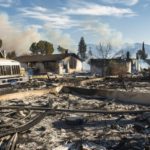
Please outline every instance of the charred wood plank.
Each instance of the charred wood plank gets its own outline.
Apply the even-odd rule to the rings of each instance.
[[[5,150],[14,150],[15,148],[15,146],[18,140],[18,134],[16,132],[16,135],[15,133],[9,141],[7,145]]]
[[[115,100],[114,98],[112,101],[103,103],[104,104],[99,105],[99,108],[101,108],[107,105],[108,105],[112,104]]]
[[[125,89],[126,89],[127,92],[128,90],[128,88],[125,82],[126,81],[123,81]]]
[[[110,111],[106,110],[108,111],[104,110],[82,110],[78,109],[80,110],[77,109],[73,110],[69,109],[71,110],[65,109],[55,109],[55,112],[59,111],[62,112],[72,112],[77,113],[75,112],[86,113],[96,113],[111,114],[121,114],[126,113],[137,114],[145,112],[150,112],[150,109],[140,110],[134,110],[118,111]],[[33,110],[53,110],[52,108],[44,107],[22,107],[18,106],[20,107],[16,106],[0,106],[0,109],[19,109],[17,108],[23,109],[27,108]]]
[[[1,131],[0,135],[0,139],[2,137],[16,133],[22,132],[28,130],[29,129],[40,122],[43,118],[44,120],[44,117],[50,114],[54,114],[54,112],[56,108],[55,106],[55,108],[45,112],[38,115],[32,120],[25,124],[18,127],[12,129],[8,129],[3,131]]]

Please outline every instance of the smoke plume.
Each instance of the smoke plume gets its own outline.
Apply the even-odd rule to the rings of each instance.
[[[140,65],[140,66],[142,69],[150,67],[149,66],[149,64],[143,60],[139,60],[138,62]]]
[[[2,39],[3,43],[2,48],[0,49],[5,49],[7,52],[16,51],[16,53],[21,54],[27,52],[29,52],[29,49],[31,45],[33,42],[37,42],[42,39],[45,40],[42,38],[42,34],[38,33],[37,29],[35,28],[29,28],[29,27],[23,30],[23,31],[14,26],[8,19],[8,15],[4,14],[1,14],[0,17],[0,39]],[[76,53],[77,51],[77,45],[75,41],[71,38],[69,34],[65,33],[62,33],[62,31],[58,29],[53,29],[53,26],[49,24],[46,24],[43,28],[43,32],[47,38],[45,39],[55,45],[60,45],[65,48],[70,50]]]
[[[75,53],[77,53],[77,46],[76,42],[72,39],[70,35],[66,33],[62,33],[62,31],[58,29],[53,29],[53,26],[50,24],[45,24],[44,31],[46,38],[52,43],[56,45],[59,45],[74,52]]]
[[[28,28],[22,31],[18,29],[14,26],[8,20],[8,16],[6,14],[2,14],[1,16],[0,14],[0,39],[2,39],[3,43],[3,44],[1,49],[4,49],[8,52],[10,52],[14,50],[17,52],[15,53],[21,54],[25,52],[28,52],[29,48],[33,42],[38,42],[40,39],[40,34],[36,31],[38,30],[34,29]]]

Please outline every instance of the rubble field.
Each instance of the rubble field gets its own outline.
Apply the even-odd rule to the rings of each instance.
[[[37,79],[32,79],[27,82],[23,83],[19,83],[16,85],[11,85],[1,86],[0,89],[0,95],[8,94],[13,93],[28,91],[33,90],[37,90],[48,89],[54,87],[56,87],[60,85],[66,85],[73,86],[77,83],[81,81],[89,79],[89,77],[85,78],[77,78],[73,77],[61,78],[56,78],[58,77],[54,78],[50,80],[46,80],[40,81]]]
[[[62,78],[57,78],[57,75],[55,78],[48,80],[40,81],[37,79],[30,79],[28,82],[15,85],[10,85],[0,88],[0,95],[3,95],[11,93],[15,93],[33,90],[49,89],[49,94],[37,97],[30,97],[22,99],[16,99],[0,101],[0,107],[6,106],[8,109],[0,109],[0,145],[1,149],[12,150],[14,149],[19,150],[134,150],[145,150],[150,149],[150,105],[146,105],[124,102],[118,101],[114,99],[109,99],[72,93],[58,92],[51,92],[51,88],[61,86],[68,86],[89,89],[105,89],[117,91],[127,91],[149,93],[150,85],[150,81],[130,81],[126,79],[122,81],[110,79],[105,79],[102,81],[92,81],[92,79],[96,79],[96,77],[90,76],[82,77],[74,76]],[[80,81],[91,81],[84,84]],[[99,111],[99,113],[94,113],[94,111]],[[80,109],[84,112],[79,112]],[[71,119],[67,121],[68,118]]]
[[[132,150],[130,149],[144,150],[147,146],[149,149],[150,143],[150,113],[146,112],[142,114],[131,114],[127,113],[121,114],[90,113],[82,113],[60,112],[56,112],[53,114],[51,114],[42,119],[39,123],[27,130],[23,132],[18,133],[18,140],[16,144],[16,150],[70,150],[68,149],[75,150],[83,149],[86,150],[98,149],[105,150],[105,149],[112,150]],[[84,98],[79,95],[74,95],[66,93],[61,92],[56,94],[48,94],[38,97],[31,97],[24,99],[15,99],[11,100],[1,101],[1,106],[10,106],[14,105],[21,106],[30,106],[35,107],[42,106],[46,106],[51,99],[53,102],[53,108],[57,105],[57,109],[82,110],[104,110],[111,111],[134,110],[145,110],[150,108],[150,106],[140,105],[105,99],[106,100],[92,99],[88,99]],[[38,114],[42,113],[44,111],[38,110],[30,110],[26,109],[22,110],[13,110],[9,109],[5,110],[3,108],[0,112],[1,119],[0,122],[0,134],[6,130],[16,128],[28,122]],[[83,124],[74,126],[67,125],[65,122],[65,117],[69,116],[73,116],[75,114],[81,116],[84,118]],[[0,138],[0,144],[1,148],[5,148],[9,142],[9,140],[12,136],[12,134]],[[10,125],[5,127],[3,126],[9,124]]]
[[[124,91],[141,92],[148,93],[150,89],[150,81],[138,81],[138,78],[137,81],[131,81],[126,78],[126,79],[120,82],[119,80],[115,80],[107,78],[102,81],[92,81],[93,79],[97,79],[102,77],[90,76],[79,76],[73,75],[75,76],[62,77],[60,78],[56,76],[54,78],[50,78],[50,80],[45,79],[41,81],[42,80],[36,79],[32,79],[27,82],[23,83],[19,83],[16,85],[8,85],[0,88],[0,95],[4,95],[5,94],[21,92],[33,90],[37,90],[48,89],[54,87],[61,86],[59,85],[66,86],[72,86],[80,88],[93,89],[106,89],[111,90]],[[91,82],[83,84],[80,84],[80,82],[85,81],[85,82],[89,80],[91,80]],[[136,78],[139,77],[135,74],[131,77]],[[130,77],[132,75],[128,76]],[[51,77],[50,75],[49,77]]]
[[[88,83],[83,85],[75,86],[79,88],[94,89],[106,89],[110,90],[125,91],[140,92],[149,93],[150,87],[150,82],[144,82],[126,81],[128,80],[124,81],[120,82],[121,81],[113,81],[106,80],[102,81],[95,81],[91,83]]]

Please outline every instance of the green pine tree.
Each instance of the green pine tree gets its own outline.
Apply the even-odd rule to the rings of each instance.
[[[10,52],[8,52],[6,56],[7,59],[12,59],[16,57],[16,52],[14,51]]]
[[[38,54],[39,51],[41,54],[49,54],[47,55],[53,54],[54,50],[53,44],[50,44],[52,43],[45,41],[41,40],[37,43],[35,42],[31,44],[30,49],[30,50],[32,53],[33,54]]]
[[[87,46],[86,45],[83,37],[81,37],[81,39],[78,46],[79,46],[78,50],[78,54],[79,54],[81,58],[85,60],[86,56]]]
[[[144,43],[143,41],[142,50],[143,51],[145,52],[145,48]]]
[[[66,50],[68,50],[64,48],[59,45],[57,49],[60,53],[65,53]]]

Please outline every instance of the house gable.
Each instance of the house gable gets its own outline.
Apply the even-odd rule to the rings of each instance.
[[[14,60],[21,62],[19,63],[34,62],[43,62],[50,61],[48,62],[52,61],[50,62],[54,61],[52,62],[56,61],[60,61],[70,56],[72,56],[80,60],[81,61],[83,60],[77,56],[77,55],[73,53],[68,53],[70,54],[60,54],[46,55],[40,55],[26,56],[22,56],[14,58]]]

